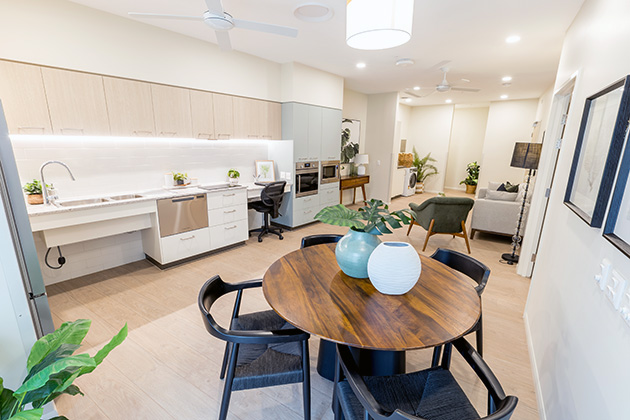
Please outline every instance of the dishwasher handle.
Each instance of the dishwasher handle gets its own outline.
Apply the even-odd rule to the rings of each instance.
[[[177,198],[170,200],[174,203],[179,202],[190,201],[195,199],[197,197],[191,196],[187,196],[189,197]]]

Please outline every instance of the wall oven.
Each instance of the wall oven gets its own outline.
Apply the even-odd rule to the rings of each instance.
[[[312,162],[300,162],[296,164],[295,178],[296,198],[312,195],[316,195],[318,193],[319,181],[319,166],[317,161]]]
[[[340,174],[339,169],[340,165],[340,161],[321,161],[321,184],[339,182],[340,180]]]

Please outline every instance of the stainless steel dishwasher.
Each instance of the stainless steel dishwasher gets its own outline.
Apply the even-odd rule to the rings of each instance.
[[[208,219],[207,200],[205,194],[196,195],[157,200],[157,205],[160,234],[161,237],[169,236],[202,228],[208,227]]]

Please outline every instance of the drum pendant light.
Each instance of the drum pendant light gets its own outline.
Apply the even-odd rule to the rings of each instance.
[[[367,50],[377,50],[391,48],[404,44],[410,40],[412,31],[413,11],[413,0],[347,0],[346,39],[348,46],[358,49]]]

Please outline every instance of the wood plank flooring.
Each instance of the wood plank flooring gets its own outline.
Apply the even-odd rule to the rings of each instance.
[[[93,374],[78,379],[77,383],[86,395],[74,397],[62,396],[56,402],[59,413],[75,420],[170,419],[217,419],[223,382],[218,379],[224,343],[212,337],[205,331],[196,304],[197,294],[202,284],[214,274],[220,274],[225,281],[235,282],[262,277],[268,266],[281,256],[298,248],[303,236],[320,233],[346,233],[345,228],[316,223],[284,233],[284,241],[268,235],[261,244],[253,237],[245,244],[162,272],[145,260],[50,286],[48,292],[55,325],[79,318],[93,319],[83,350],[93,354],[127,322],[129,326],[129,337]],[[506,393],[518,396],[520,401],[513,419],[539,419],[522,316],[530,280],[516,275],[515,267],[499,263],[500,254],[510,250],[509,238],[478,233],[471,243],[472,256],[490,266],[492,273],[483,295],[485,358],[503,385]],[[279,419],[293,420],[302,418],[301,384],[297,384],[256,390],[233,392],[228,418],[236,420]],[[312,379],[312,419],[332,419],[331,405],[332,383],[320,377],[315,371],[318,340],[312,337],[310,344]],[[455,355],[452,370],[480,413],[485,413],[486,390],[460,356]],[[425,255],[431,255],[439,246],[466,252],[464,239],[438,234],[430,238]],[[410,235],[406,236],[406,228],[397,230],[386,239],[408,241],[420,252],[427,231],[415,225]],[[430,364],[431,350],[409,352],[406,365],[409,371],[423,369]],[[245,295],[242,312],[268,309],[261,291],[255,290]],[[391,209],[407,208],[409,202],[420,202],[434,195],[425,193],[411,197],[393,199]],[[218,311],[223,320],[229,318],[232,302],[227,298],[219,302]],[[447,191],[447,195],[465,195],[461,192]],[[474,344],[474,334],[468,337]]]

